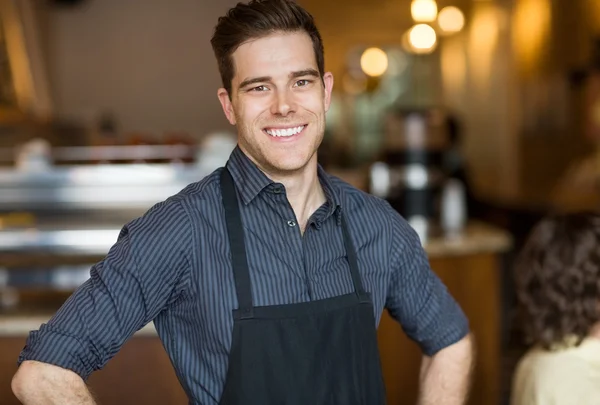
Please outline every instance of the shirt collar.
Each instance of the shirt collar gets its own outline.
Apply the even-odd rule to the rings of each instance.
[[[229,170],[235,183],[243,204],[247,205],[265,188],[273,183],[243,152],[238,145],[234,149],[230,156],[226,166]]]
[[[324,191],[326,199],[328,202],[328,210],[326,216],[327,217],[332,214],[336,213],[337,223],[339,226],[341,223],[341,205],[340,190],[333,184],[331,180],[331,176],[325,171],[321,165],[318,165],[317,171],[319,179]]]
[[[240,195],[242,202],[246,205],[250,204],[259,193],[274,182],[265,175],[243,152],[238,145],[234,149],[229,158],[226,167],[229,169]],[[339,223],[341,213],[339,190],[331,181],[331,176],[325,172],[321,165],[318,165],[317,173],[325,194],[326,199],[329,203],[328,208],[328,215],[337,211]]]

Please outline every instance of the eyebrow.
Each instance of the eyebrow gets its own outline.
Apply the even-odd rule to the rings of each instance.
[[[267,82],[271,80],[271,77],[267,76],[262,76],[264,77],[259,77],[247,79],[241,82],[239,86],[240,90],[248,86],[256,83]]]
[[[304,70],[293,72],[288,76],[291,78],[296,78],[300,77],[307,76],[319,77],[319,73],[316,70],[312,69],[304,69]]]
[[[258,77],[246,79],[240,83],[239,88],[241,89],[253,84],[258,83],[268,82],[272,80],[272,77],[268,76],[261,76],[263,77]],[[300,77],[307,76],[319,77],[319,73],[314,69],[306,69],[298,71],[292,72],[288,76],[291,79]]]

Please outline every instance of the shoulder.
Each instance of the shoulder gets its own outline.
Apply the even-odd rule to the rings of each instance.
[[[542,405],[553,403],[586,405],[596,404],[597,399],[600,395],[600,384],[598,384],[598,377],[589,372],[589,368],[575,355],[573,350],[567,350],[552,352],[538,348],[531,349],[520,359],[513,377],[512,386],[512,405],[527,405],[531,404]]]
[[[220,183],[220,174],[223,169],[222,167],[217,169],[198,181],[190,184],[183,189],[178,193],[172,196],[162,203],[166,204],[173,203],[175,204],[192,205],[194,201],[212,199],[216,199],[220,197],[220,193],[219,189]]]
[[[354,215],[368,215],[372,220],[384,222],[392,220],[395,221],[401,221],[402,219],[398,212],[394,210],[386,200],[382,199],[357,188],[336,176],[328,175],[329,179],[337,194],[340,204],[346,213]]]
[[[555,400],[562,397],[567,398],[572,397],[577,391],[589,393],[590,388],[589,371],[585,361],[577,355],[578,348],[556,351],[547,351],[540,348],[531,348],[518,362],[514,376],[513,387],[516,395],[526,397],[534,394],[538,396],[546,396]],[[596,390],[600,391],[600,386]]]
[[[336,176],[329,175],[330,182],[337,192],[342,211],[356,227],[360,227],[361,231],[382,233],[389,242],[395,248],[402,248],[406,246],[420,245],[420,241],[418,236],[402,215],[390,205],[388,201],[359,189],[353,186]]]
[[[217,201],[220,196],[219,187],[219,178],[220,168],[213,172],[202,179],[187,186],[179,192],[166,199],[155,204],[151,207],[142,215],[129,222],[126,226],[127,230],[131,230],[151,232],[159,232],[162,236],[170,237],[172,232],[184,232],[185,229],[190,229],[193,222],[191,213],[198,205],[205,201]]]

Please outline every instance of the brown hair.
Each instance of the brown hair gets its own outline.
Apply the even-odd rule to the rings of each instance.
[[[535,226],[517,260],[515,268],[515,277],[518,303],[523,327],[528,343],[536,343],[547,349],[564,343],[567,338],[574,337],[576,346],[588,335],[593,325],[600,320],[600,213],[581,212],[552,216],[544,219]]]
[[[225,16],[219,18],[211,42],[212,47],[216,57],[223,85],[231,97],[231,83],[235,73],[235,67],[231,56],[239,46],[250,40],[260,38],[278,32],[284,32],[288,33],[300,31],[306,32],[312,41],[318,69],[322,78],[324,71],[324,50],[321,37],[313,18],[308,12],[292,0],[253,0],[246,4],[239,3],[227,12]]]

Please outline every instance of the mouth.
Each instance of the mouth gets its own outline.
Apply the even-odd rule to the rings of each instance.
[[[289,126],[283,127],[267,127],[263,129],[263,133],[264,132],[271,137],[283,140],[284,139],[290,139],[299,135],[302,134],[308,125],[304,123],[304,125]]]

